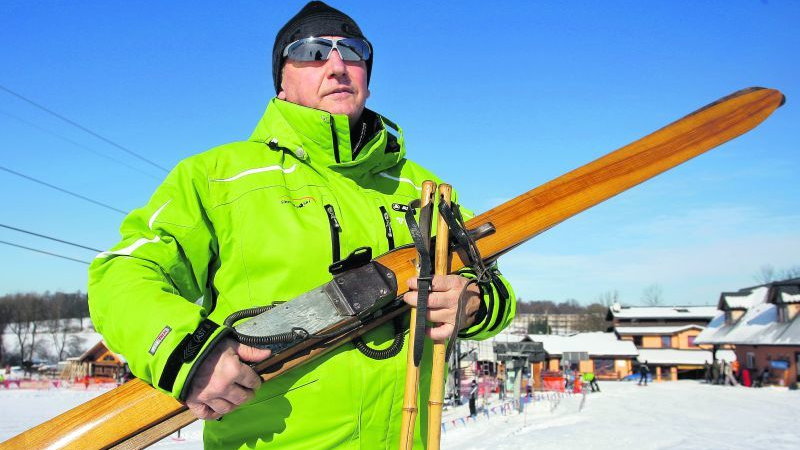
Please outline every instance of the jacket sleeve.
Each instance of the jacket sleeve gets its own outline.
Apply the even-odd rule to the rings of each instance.
[[[497,268],[496,264],[492,264],[488,269],[485,280],[478,282],[481,292],[482,304],[477,314],[475,323],[466,329],[462,329],[459,333],[460,338],[476,340],[482,340],[487,339],[497,334],[510,324],[516,312],[516,299],[510,284],[502,275]],[[458,272],[462,276],[472,279],[478,278],[473,268],[466,267]],[[475,216],[471,211],[462,207],[460,210],[465,222]]]
[[[516,308],[516,300],[513,290],[508,282],[497,269],[496,265],[492,265],[487,272],[487,280],[478,283],[481,291],[482,304],[476,316],[476,322],[471,326],[459,332],[459,337],[466,339],[479,340],[484,340],[497,334],[510,324],[515,314]],[[475,271],[469,267],[461,270],[459,274],[471,279],[477,278]]]
[[[224,335],[224,329],[206,318],[211,302],[209,269],[214,264],[217,246],[211,223],[202,204],[207,195],[207,178],[200,165],[189,160],[181,163],[171,172],[145,207],[132,211],[124,220],[121,227],[122,240],[110,250],[99,254],[89,268],[89,303],[91,317],[96,328],[102,335],[109,348],[125,357],[133,374],[157,388],[179,399],[186,398],[186,380],[214,343]]]

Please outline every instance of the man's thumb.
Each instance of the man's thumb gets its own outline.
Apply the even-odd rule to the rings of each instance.
[[[240,360],[250,362],[259,362],[264,360],[271,355],[271,350],[267,349],[261,349],[254,347],[248,346],[240,343],[236,349],[236,353]]]

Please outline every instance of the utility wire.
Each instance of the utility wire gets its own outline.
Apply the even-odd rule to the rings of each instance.
[[[73,261],[88,265],[90,264],[89,262],[57,254],[45,251],[24,246],[12,243],[6,241],[0,240],[0,244],[4,244],[15,247],[24,249],[35,252],[52,256]]]
[[[39,180],[7,168],[3,166],[0,166],[0,170],[2,170],[15,175],[46,186],[59,191],[103,207],[125,215],[129,213],[111,206],[89,198],[79,194],[77,194],[67,190]]]
[[[67,241],[37,233],[22,229],[0,223],[0,227],[39,237],[62,243],[76,247],[100,253],[102,250],[97,249]]]
[[[159,180],[160,178],[155,176],[150,173],[130,164],[99,151],[94,150],[56,132],[49,130],[6,111],[0,110],[0,114],[2,114],[20,122],[28,126],[36,129],[42,132],[58,138],[71,144],[77,147],[85,150],[93,154],[117,163],[154,179]]]
[[[0,89],[62,120],[101,140],[137,158],[165,172],[169,172],[169,170],[156,163],[133,151],[89,129],[62,115],[51,110],[44,106],[39,104],[0,84]]]

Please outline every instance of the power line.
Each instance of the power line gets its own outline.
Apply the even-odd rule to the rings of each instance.
[[[0,223],[0,227],[9,229],[23,233],[43,238],[62,243],[76,247],[100,253],[102,250],[97,249],[67,241],[52,237],[33,232],[26,230],[14,227]]]
[[[0,166],[0,170],[2,170],[15,175],[46,186],[59,191],[103,207],[125,215],[129,213],[114,207],[89,198],[79,194],[74,193],[65,189],[59,187],[39,180],[34,178],[15,171],[2,166]]]
[[[93,131],[62,115],[51,110],[44,106],[39,104],[0,84],[0,89],[1,89],[18,98],[54,116],[70,124],[95,137],[131,155],[165,172],[169,172],[169,170],[133,151]]]
[[[85,261],[45,251],[24,246],[12,243],[6,241],[0,240],[0,244],[4,244],[15,247],[24,249],[35,252],[52,256],[60,258],[77,262],[88,265],[91,263],[86,261]]]
[[[36,129],[42,132],[58,138],[67,142],[77,147],[85,150],[93,154],[117,163],[154,179],[158,180],[161,179],[137,167],[99,151],[94,150],[73,140],[53,131],[47,129],[8,112],[0,110],[0,113],[20,122],[28,126]]]

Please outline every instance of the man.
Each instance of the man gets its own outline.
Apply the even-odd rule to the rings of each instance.
[[[111,250],[100,254],[90,268],[90,304],[93,320],[111,348],[125,356],[134,375],[184,402],[200,418],[209,419],[204,428],[205,446],[215,448],[261,447],[271,445],[283,448],[395,447],[399,441],[407,344],[399,355],[383,360],[370,359],[348,344],[264,384],[247,364],[269,358],[269,351],[239,344],[220,323],[234,311],[290,300],[332,279],[327,267],[359,247],[370,246],[376,255],[412,241],[402,219],[407,204],[419,196],[421,182],[437,177],[406,158],[402,132],[396,124],[365,107],[374,49],[351,17],[320,2],[310,2],[278,32],[273,49],[273,79],[277,93],[248,141],[230,143],[182,161],[168,176],[145,207],[132,212],[121,225],[123,240]],[[485,339],[507,326],[516,310],[513,295],[494,269],[491,282],[470,285],[462,338]],[[446,339],[454,329],[458,295],[473,275],[469,272],[434,278],[428,320],[438,324],[427,333],[434,339]],[[395,331],[389,323],[366,334],[363,341],[376,348],[386,348]],[[424,406],[418,416],[415,444],[422,445],[427,417]],[[419,406],[427,403],[429,371],[422,370]],[[405,302],[416,304],[416,280],[411,280]],[[422,365],[430,367],[430,350]]]
[[[583,374],[583,379],[584,383],[589,384],[590,388],[592,392],[600,392],[599,386],[597,381],[596,376],[593,372],[587,372]]]
[[[640,378],[638,384],[641,385],[644,383],[644,386],[647,386],[648,381],[648,377],[650,372],[649,366],[647,365],[647,361],[644,362],[644,363],[639,366],[639,372]]]
[[[471,385],[469,396],[469,405],[470,417],[477,418],[477,406],[476,406],[478,391],[478,386],[477,381],[473,378]]]

